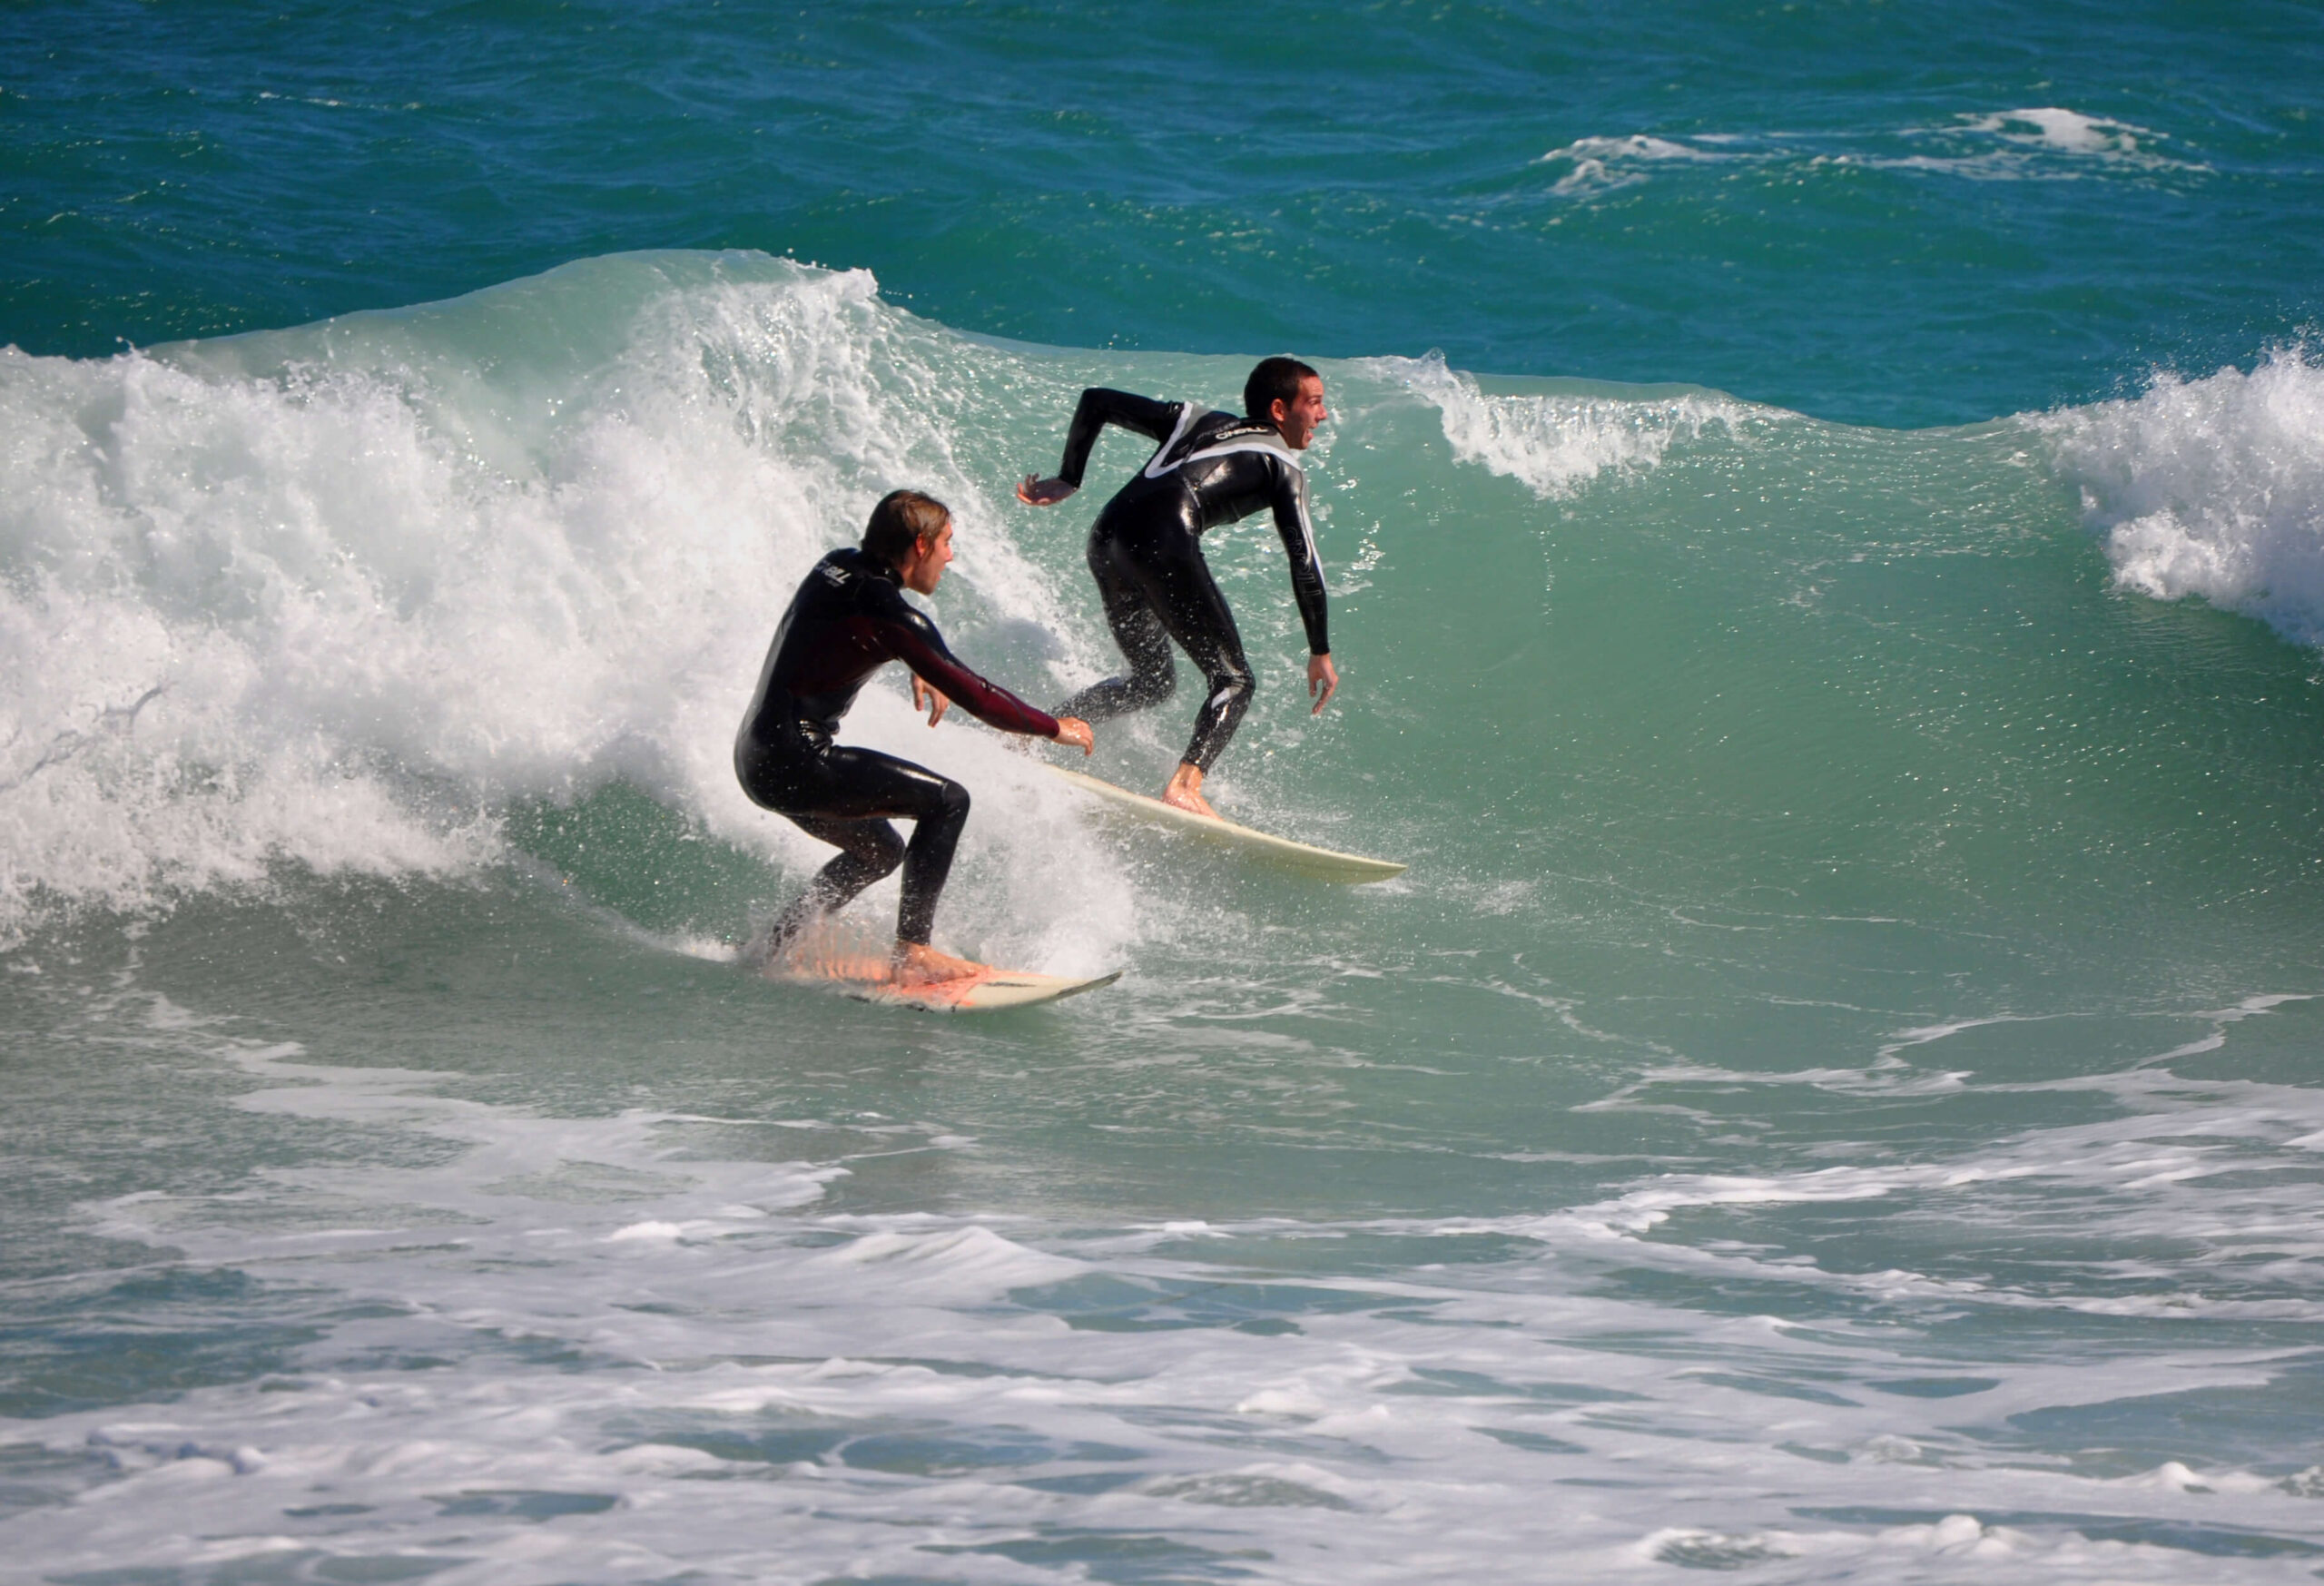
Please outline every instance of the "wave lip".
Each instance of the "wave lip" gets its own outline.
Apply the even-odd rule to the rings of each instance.
[[[2085,521],[2102,536],[2118,585],[2163,601],[2195,596],[2264,621],[2298,644],[2324,645],[2324,358],[2306,346],[2278,350],[2248,373],[2232,366],[2195,380],[2159,372],[2142,395],[2030,418],[2027,421],[2046,440],[2059,475],[2079,490]]]
[[[1420,359],[1384,358],[1364,360],[1361,366],[1371,377],[1399,385],[1439,411],[1445,438],[1457,460],[1515,479],[1543,499],[1565,499],[1605,475],[1624,479],[1655,468],[1674,445],[1699,440],[1714,429],[1736,434],[1748,419],[1773,413],[1715,393],[1690,390],[1669,396],[1621,397],[1584,392],[1506,395],[1486,393],[1473,376],[1450,368],[1440,352]]]

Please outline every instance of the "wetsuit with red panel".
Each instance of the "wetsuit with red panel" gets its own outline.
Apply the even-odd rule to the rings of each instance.
[[[1199,549],[1199,536],[1211,527],[1269,509],[1290,565],[1293,591],[1313,655],[1328,655],[1325,587],[1311,523],[1305,471],[1275,427],[1269,422],[1101,388],[1082,393],[1068,434],[1058,478],[1078,488],[1101,428],[1113,423],[1159,443],[1148,463],[1103,508],[1090,529],[1086,561],[1099,588],[1108,623],[1131,670],[1088,687],[1058,708],[1058,714],[1097,722],[1162,703],[1176,687],[1169,645],[1175,640],[1205,675],[1206,696],[1183,760],[1207,773],[1238,725],[1256,685],[1231,613]]]
[[[876,751],[835,744],[832,736],[872,673],[896,660],[970,714],[1004,731],[1052,738],[1058,721],[970,671],[952,655],[932,621],[904,600],[899,572],[852,547],[825,556],[803,581],[779,626],[734,745],[734,765],[743,789],[756,803],[786,816],[814,837],[842,849],[773,927],[772,949],[779,952],[811,919],[838,908],[902,864],[902,896],[897,934],[905,942],[929,943],[935,910],[970,806],[966,788],[924,767]],[[892,817],[911,819],[916,828],[908,845],[888,823]]]

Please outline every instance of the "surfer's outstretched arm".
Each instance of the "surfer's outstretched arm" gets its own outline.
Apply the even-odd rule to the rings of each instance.
[[[1068,497],[1081,486],[1088,458],[1102,429],[1108,422],[1161,442],[1170,438],[1185,409],[1185,404],[1163,402],[1137,394],[1103,388],[1091,388],[1083,391],[1071,423],[1058,475],[1045,480],[1029,474],[1017,488],[1019,501],[1035,506],[1053,505]]]
[[[1006,732],[1071,744],[1089,753],[1094,744],[1088,724],[1075,719],[1052,717],[971,670],[951,655],[931,621],[897,599],[897,613],[883,626],[882,635],[891,653],[911,669],[915,706],[930,710],[929,725],[935,725],[953,700],[987,724]]]
[[[950,703],[946,694],[914,673],[911,681],[915,708],[929,711],[927,725],[932,728],[940,721]],[[1094,736],[1088,722],[1068,715],[1059,715],[1056,731],[1051,735],[1051,740],[1083,748],[1086,756],[1094,751]]]

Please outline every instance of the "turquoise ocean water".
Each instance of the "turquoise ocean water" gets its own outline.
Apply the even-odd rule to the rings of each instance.
[[[0,15],[0,1577],[73,1583],[1593,1581],[2276,1582],[2324,1573],[2324,21],[2302,5],[1225,6],[575,5],[16,6]],[[1412,863],[1393,883],[1340,891],[1109,825],[973,723],[922,727],[896,677],[867,689],[850,734],[960,777],[978,802],[938,933],[960,951],[1119,983],[1050,1009],[958,1020],[874,1009],[751,976],[734,947],[827,852],[741,797],[727,749],[773,622],[803,571],[899,483],[955,506],[961,557],[931,606],[965,657],[1041,701],[1113,666],[1078,541],[1143,447],[1109,435],[1082,498],[1038,515],[1011,500],[1089,382],[1226,404],[1255,356],[1288,349],[1323,366],[1335,418],[1310,458],[1344,692],[1311,719],[1280,550],[1262,520],[1206,541],[1261,672],[1260,698],[1211,787],[1229,814]],[[1100,730],[1099,773],[1158,784],[1192,706]],[[876,941],[891,883],[850,916]]]

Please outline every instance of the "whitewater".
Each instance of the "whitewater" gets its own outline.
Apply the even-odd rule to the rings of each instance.
[[[959,951],[1119,984],[1050,1010],[947,1021],[758,980],[736,948],[828,852],[742,797],[727,750],[773,622],[804,569],[902,483],[952,505],[960,557],[931,608],[965,659],[1036,701],[1061,697],[1114,664],[1078,547],[1099,495],[1033,515],[1010,492],[1053,460],[1082,386],[1229,401],[1248,359],[996,341],[899,307],[869,274],[734,251],[607,254],[450,300],[94,358],[0,354],[0,1010],[13,1096],[0,1131],[0,1537],[44,1580],[835,1581],[1644,1579],[1699,1568],[1779,1581],[2296,1581],[2324,1564],[2318,1354],[2324,1104],[2312,1084],[2324,918],[2324,367],[2295,342],[2107,399],[1948,429],[1859,429],[1700,388],[1494,376],[1430,355],[1324,360],[1334,417],[1309,459],[1344,691],[1311,719],[1279,547],[1260,519],[1206,541],[1260,673],[1258,702],[1211,788],[1227,814],[1413,865],[1384,886],[1330,889],[1102,823],[994,734],[916,715],[899,675],[867,688],[848,735],[960,777],[978,801],[937,935]],[[1174,707],[1100,731],[1099,774],[1157,784],[1177,755]],[[1135,438],[1107,438],[1092,485],[1143,460]],[[876,933],[892,882],[855,905]]]

